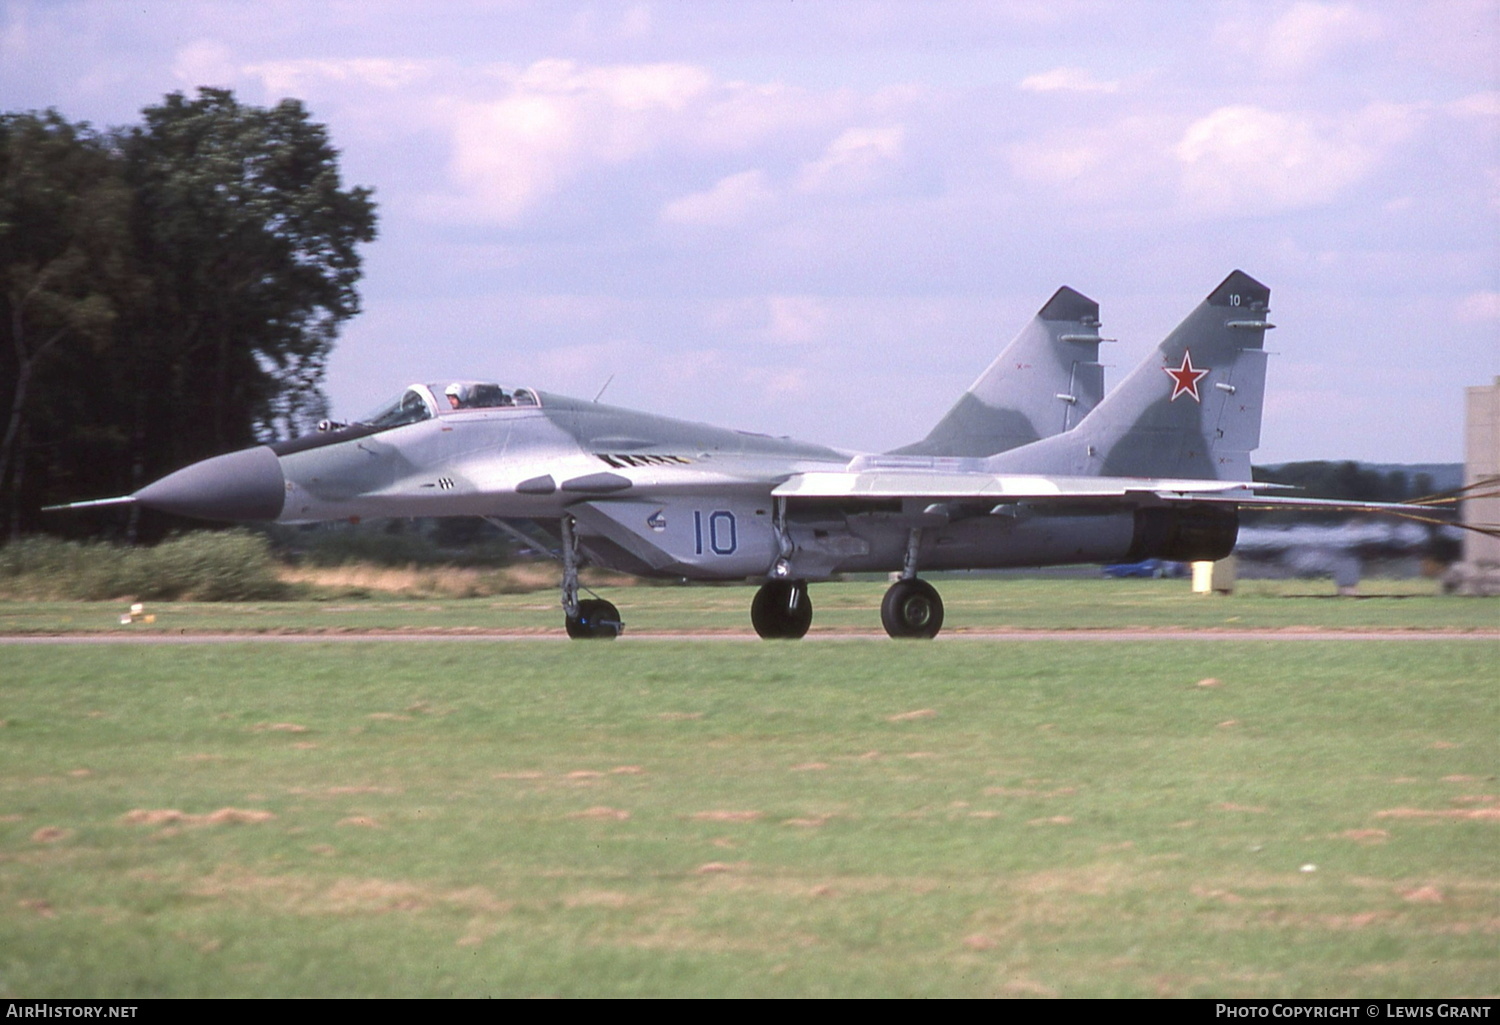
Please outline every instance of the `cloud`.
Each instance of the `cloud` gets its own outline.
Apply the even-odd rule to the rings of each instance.
[[[1075,181],[1102,163],[1104,153],[1099,147],[1089,142],[1070,140],[1049,140],[1027,141],[1012,147],[1010,153],[1012,166],[1017,176],[1045,184],[1060,184]]]
[[[1479,291],[1466,296],[1458,303],[1457,318],[1461,323],[1482,323],[1500,321],[1500,292],[1492,291]]]
[[[1297,113],[1281,113],[1250,105],[1224,106],[1190,124],[1173,151],[1181,165],[1184,194],[1190,205],[1223,211],[1303,208],[1332,201],[1352,185],[1364,178],[1390,149],[1412,132],[1418,115],[1413,107],[1376,103],[1340,120]]]
[[[1103,81],[1096,79],[1085,69],[1063,66],[1042,73],[1031,75],[1021,80],[1017,87],[1025,91],[1038,92],[1052,92],[1056,91],[1111,94],[1119,91],[1119,81]]]
[[[184,86],[191,88],[202,86],[229,86],[237,80],[239,70],[228,47],[221,42],[204,39],[188,44],[177,51],[172,64],[172,72],[175,79]]]
[[[829,328],[830,312],[826,305],[818,296],[806,296],[775,295],[767,298],[768,317],[767,338],[774,343],[786,345],[805,345],[821,340]]]
[[[1273,22],[1266,32],[1262,53],[1265,66],[1274,73],[1282,75],[1298,75],[1326,61],[1339,50],[1381,38],[1384,26],[1378,17],[1353,3],[1328,4],[1299,1]]]
[[[260,78],[267,92],[275,96],[298,95],[318,85],[330,83],[386,91],[409,88],[415,84],[431,77],[435,69],[430,62],[411,59],[357,58],[353,59],[310,59],[260,62],[246,65],[243,70],[245,74]]]
[[[453,147],[452,174],[478,212],[505,223],[523,215],[590,167],[620,164],[656,148],[683,131],[677,120],[709,90],[713,79],[699,67],[677,64],[582,67],[570,61],[543,59],[519,71],[500,69],[497,98],[450,102]]]
[[[1500,120],[1500,91],[1481,91],[1460,98],[1449,103],[1446,110],[1458,117],[1472,117],[1490,121]],[[1495,129],[1491,124],[1491,132]]]
[[[765,172],[758,170],[751,170],[724,177],[709,190],[685,196],[669,203],[663,208],[662,218],[670,223],[708,227],[731,227],[745,222],[753,214],[775,201],[775,193],[768,184]]]
[[[808,193],[831,192],[855,192],[870,188],[884,177],[902,157],[905,129],[899,125],[881,127],[859,127],[846,130],[833,140],[819,157],[803,166],[797,184],[799,191]]]

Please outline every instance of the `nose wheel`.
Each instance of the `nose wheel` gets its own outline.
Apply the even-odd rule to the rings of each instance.
[[[578,601],[576,615],[566,615],[565,630],[571,639],[595,639],[614,640],[621,632],[622,624],[618,610],[611,602],[601,599],[586,599]]]
[[[912,578],[898,581],[891,586],[883,599],[881,611],[882,623],[890,637],[928,639],[935,637],[942,627],[944,612],[943,603],[935,588],[923,580]]]
[[[811,623],[813,611],[805,580],[790,581],[774,580],[761,585],[752,602],[751,617],[753,626],[759,636],[766,639],[799,639],[806,635]]]

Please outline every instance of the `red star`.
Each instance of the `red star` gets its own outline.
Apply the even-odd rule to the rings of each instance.
[[[1166,366],[1161,369],[1174,381],[1173,391],[1169,401],[1173,401],[1182,394],[1188,394],[1196,402],[1202,402],[1197,388],[1199,380],[1207,375],[1212,368],[1197,369],[1193,367],[1189,351],[1185,349],[1181,366],[1177,368]]]

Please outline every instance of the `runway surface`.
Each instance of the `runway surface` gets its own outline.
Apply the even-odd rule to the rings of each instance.
[[[1267,641],[1273,642],[1326,641],[1464,641],[1500,643],[1500,631],[1334,630],[1292,628],[1259,630],[1079,630],[953,631],[939,635],[935,643],[1014,642]],[[0,645],[149,645],[346,643],[475,642],[568,642],[567,635],[559,632],[410,632],[246,633],[119,633],[0,636]],[[760,642],[753,632],[693,633],[627,632],[618,641],[625,643],[678,642]],[[807,643],[864,641],[891,642],[882,632],[812,632],[802,640]]]

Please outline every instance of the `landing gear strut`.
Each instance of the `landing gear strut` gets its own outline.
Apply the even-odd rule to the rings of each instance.
[[[881,619],[886,632],[893,638],[932,639],[940,631],[944,616],[944,608],[940,596],[934,587],[925,581],[916,578],[916,568],[921,532],[920,528],[913,528],[910,533],[902,575],[888,590],[882,602]]]
[[[805,581],[772,580],[762,585],[756,594],[751,607],[752,624],[760,637],[768,639],[800,639],[806,634],[811,624],[813,612]]]
[[[624,628],[618,610],[611,602],[597,598],[579,600],[577,541],[572,516],[564,515],[560,521],[561,529],[563,571],[562,582],[562,602],[565,614],[565,630],[571,639],[593,639],[614,640]]]

